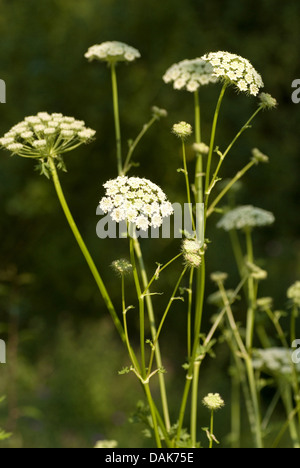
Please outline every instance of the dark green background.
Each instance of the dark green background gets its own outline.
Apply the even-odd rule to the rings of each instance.
[[[112,260],[128,254],[125,241],[100,241],[95,235],[97,203],[103,194],[102,183],[116,175],[111,89],[109,71],[104,64],[88,63],[83,56],[89,46],[108,40],[123,41],[141,50],[142,58],[129,66],[123,65],[118,70],[123,142],[136,135],[150,115],[151,105],[157,105],[168,110],[168,118],[154,126],[135,153],[141,165],[134,173],[149,178],[163,187],[172,202],[184,200],[184,180],[175,170],[181,165],[178,141],[170,133],[171,126],[179,120],[193,121],[193,99],[190,93],[176,92],[160,79],[170,65],[185,58],[194,58],[210,51],[225,50],[247,57],[262,75],[265,82],[265,90],[277,98],[279,105],[277,110],[260,114],[252,129],[243,136],[226,162],[223,175],[228,178],[249,161],[251,149],[257,146],[270,156],[270,165],[256,168],[248,175],[238,199],[239,203],[250,203],[275,212],[277,222],[272,228],[258,232],[255,241],[256,254],[270,273],[261,294],[274,296],[277,309],[286,307],[286,289],[300,276],[299,235],[299,107],[291,102],[292,80],[299,78],[300,4],[295,1],[263,0],[254,2],[249,0],[164,0],[159,2],[151,0],[0,0],[0,77],[7,83],[7,104],[1,105],[0,134],[27,116],[41,111],[60,112],[86,121],[87,125],[97,130],[97,141],[70,154],[66,158],[68,173],[61,176],[65,193],[75,217],[117,304],[119,299],[119,284],[109,266]],[[9,396],[0,423],[15,432],[10,446],[43,447],[91,446],[99,438],[117,438],[122,446],[137,446],[143,443],[138,429],[129,425],[126,418],[141,395],[132,376],[117,376],[117,371],[129,362],[109,321],[101,299],[63,217],[50,181],[34,173],[32,163],[2,152],[0,156],[0,206],[1,270],[0,301],[1,337],[9,338],[10,364],[1,367],[0,392]],[[185,317],[181,307],[175,307],[168,320],[163,342],[174,417],[183,380],[184,342],[179,346]],[[223,148],[256,107],[256,101],[230,89],[221,114],[217,143]],[[226,270],[232,274],[227,286],[234,287],[237,279],[227,236],[213,229],[217,217],[213,217],[209,235],[212,241],[208,253],[209,270]],[[226,380],[228,361],[226,347],[219,346],[216,360],[206,362],[199,397],[210,391],[221,391],[228,402],[230,396]],[[156,260],[163,263],[181,244],[164,240],[143,242],[148,267],[154,269]],[[208,141],[212,116],[219,89],[213,85],[202,91],[204,139]],[[229,404],[223,413],[224,423],[217,430],[225,445],[229,427],[226,423],[229,413]],[[159,287],[168,291],[179,273],[175,271],[167,275]],[[200,425],[207,425],[207,413],[202,410]],[[214,310],[207,307],[205,326]],[[134,314],[131,326],[136,329]]]

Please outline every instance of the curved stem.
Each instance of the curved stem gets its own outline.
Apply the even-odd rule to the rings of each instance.
[[[102,296],[115,325],[123,342],[126,343],[125,334],[121,323],[118,317],[107,290],[96,266],[85,244],[74,220],[70,211],[64,195],[53,159],[49,157],[48,162],[56,192],[65,215],[70,227],[83,255],[86,260]]]
[[[255,163],[254,161],[250,161],[242,170],[240,170],[220,193],[212,203],[208,209],[207,213],[207,217],[209,217],[213,212],[215,208],[222,199],[232,187],[235,183],[243,177],[247,171],[251,169]]]
[[[157,120],[158,120],[157,116],[153,116],[149,122],[143,126],[143,127],[141,131],[133,142],[130,146],[124,165],[123,172],[122,170],[123,176],[127,174],[130,168],[130,162],[133,154],[138,144],[142,138],[155,122]]]

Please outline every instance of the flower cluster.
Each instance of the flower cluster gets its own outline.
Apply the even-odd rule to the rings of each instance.
[[[173,133],[177,136],[182,139],[188,138],[192,134],[193,130],[191,125],[190,124],[183,121],[173,125],[172,130]]]
[[[257,96],[260,90],[264,85],[263,81],[261,77],[248,60],[238,55],[227,52],[220,51],[210,53],[203,56],[202,59],[210,64],[213,68],[213,76],[220,79],[227,80],[234,84],[241,91],[249,93],[255,96]]]
[[[244,205],[236,208],[230,211],[223,216],[217,225],[218,228],[222,228],[226,231],[229,231],[233,229],[240,229],[251,228],[259,226],[264,226],[273,224],[275,220],[274,216],[271,212],[255,207],[251,205]]]
[[[286,348],[272,347],[274,348],[263,349],[259,349],[254,352],[254,356],[253,363],[254,368],[274,374],[278,374],[286,376],[291,375],[293,370],[292,351]],[[300,363],[297,367],[297,369],[300,373]]]
[[[224,401],[218,393],[214,394],[213,393],[209,393],[202,401],[204,406],[206,406],[209,410],[214,411],[218,410],[224,407],[225,406],[225,402]]]
[[[210,83],[217,83],[217,78],[212,75],[213,71],[212,65],[199,58],[191,60],[184,60],[178,63],[171,66],[167,71],[163,77],[164,83],[169,83],[173,82],[174,89],[179,90],[186,90],[190,92],[196,92],[200,86],[206,85]]]
[[[113,270],[120,276],[124,276],[129,275],[132,271],[132,265],[128,260],[124,259],[120,259],[113,261],[111,267],[112,265]]]
[[[104,184],[106,191],[106,195],[100,202],[100,208],[105,213],[110,213],[113,220],[117,222],[126,221],[131,224],[135,224],[138,229],[145,231],[150,227],[157,228],[161,226],[163,222],[163,218],[168,217],[173,214],[173,207],[160,187],[148,180],[135,177],[119,176],[117,179],[111,180]]]
[[[261,106],[266,109],[271,109],[277,107],[278,103],[276,99],[271,96],[270,94],[266,93],[262,93],[259,95],[259,99],[261,103]]]
[[[16,125],[0,139],[0,145],[12,153],[27,158],[40,158],[54,157],[69,151],[82,144],[90,142],[95,135],[96,131],[85,127],[85,122],[77,120],[72,117],[66,117],[59,113],[48,114],[47,112],[41,112],[34,116],[26,117],[24,121]]]
[[[293,303],[299,307],[300,307],[300,281],[298,281],[295,283],[288,289],[287,293],[287,297],[293,301]]]
[[[116,41],[108,41],[101,44],[96,44],[89,48],[84,57],[90,61],[97,60],[109,62],[109,63],[122,61],[129,62],[133,61],[141,56],[140,52],[136,49],[124,43]]]
[[[182,251],[183,255],[186,265],[192,268],[199,268],[202,262],[202,258],[203,252],[201,248],[201,246],[197,240],[191,239],[184,239],[183,243],[182,244]]]

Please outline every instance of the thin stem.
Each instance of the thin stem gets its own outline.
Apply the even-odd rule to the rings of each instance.
[[[248,280],[248,288],[249,302],[247,315],[246,338],[246,345],[249,352],[251,352],[253,345],[253,341],[255,318],[255,306],[256,298],[254,284],[254,279],[250,273]],[[247,249],[247,258],[249,263],[254,263],[253,245],[252,240],[251,229],[249,228],[245,230]]]
[[[196,447],[197,437],[197,427],[198,399],[198,395],[199,375],[201,362],[199,361],[195,361],[194,363],[193,376],[192,389],[191,412],[191,435],[192,447],[194,448]]]
[[[196,228],[193,213],[193,209],[191,199],[191,195],[189,177],[187,166],[186,156],[185,143],[183,138],[182,141],[182,148],[183,158],[184,172],[186,185],[187,197],[187,201],[189,205],[190,214],[193,230],[196,231]]]
[[[124,343],[126,342],[124,330],[113,305],[107,290],[96,266],[85,244],[74,220],[70,211],[64,195],[53,159],[49,157],[48,162],[56,192],[65,215],[70,227],[83,255],[87,262],[93,276],[99,289],[108,310],[118,331],[121,338]]]
[[[115,128],[116,142],[117,158],[117,162],[118,174],[121,175],[123,170],[122,161],[121,137],[120,120],[119,112],[118,91],[117,80],[116,69],[116,65],[113,61],[111,64],[112,93],[113,95],[113,106],[114,114]]]
[[[259,106],[259,108],[257,109],[246,123],[237,134],[230,144],[229,145],[226,150],[223,154],[223,158],[225,158],[236,142],[243,133],[244,131],[248,129],[250,124],[252,121],[258,114],[263,108],[263,106]]]
[[[179,288],[183,278],[187,270],[186,266],[180,275],[172,294],[164,313],[157,331],[156,336],[153,342],[152,350],[151,354],[150,363],[148,367],[148,375],[150,375],[152,369],[152,365],[156,346],[163,326],[169,311],[175,298],[177,291]]]
[[[165,426],[168,433],[171,427],[168,405],[167,395],[165,382],[165,378],[163,372],[158,374],[160,389],[162,406],[163,410]],[[139,263],[142,281],[143,286],[146,291],[149,283],[140,246],[138,239],[133,239],[135,252]],[[151,296],[148,293],[146,296],[146,301],[149,320],[152,339],[154,341],[157,333],[154,312]],[[163,367],[159,343],[159,342],[157,342],[155,349],[155,356],[158,369]]]
[[[176,260],[181,257],[182,257],[183,254],[181,253],[174,257],[162,267],[159,266],[159,267],[151,279],[144,291],[143,294],[146,295],[146,293],[150,288],[155,280],[157,280],[159,275],[169,266]]]
[[[134,152],[137,146],[143,137],[155,122],[157,120],[158,120],[157,116],[153,116],[149,122],[143,126],[142,130],[141,131],[136,138],[132,143],[130,146],[124,165],[122,173],[126,175],[130,169],[130,162]]]
[[[208,209],[207,212],[207,217],[208,217],[212,214],[219,203],[228,192],[238,180],[240,180],[246,173],[248,171],[252,168],[255,163],[254,161],[250,161],[243,169],[239,171],[220,193],[212,203]]]
[[[225,92],[228,85],[228,84],[229,83],[225,82],[222,88],[218,101],[216,109],[214,116],[211,134],[210,146],[206,171],[205,190],[206,194],[209,186],[210,178],[210,171],[212,160],[212,156],[213,154],[215,141],[216,131],[218,120],[220,109]]]
[[[213,439],[214,423],[214,412],[212,409],[211,413],[210,426],[210,441],[209,448],[212,449],[213,447]]]
[[[123,323],[125,336],[125,340],[127,347],[128,353],[137,375],[140,374],[141,370],[139,364],[131,346],[128,332],[127,319],[127,313],[128,309],[126,309],[125,296],[125,279],[123,274],[121,279],[122,283],[122,303]]]
[[[203,156],[201,153],[197,153],[196,156],[197,160],[196,161],[195,177],[195,181],[196,203],[203,203]],[[194,93],[195,111],[195,140],[197,144],[201,143],[201,120],[200,109],[199,94],[198,90]]]
[[[141,353],[142,371],[142,375],[144,379],[146,375],[145,352],[145,316],[144,297],[141,289],[140,282],[136,265],[134,249],[134,240],[130,236],[130,254],[131,262],[133,269],[133,273],[136,290],[138,298],[139,306],[140,328],[140,343]]]
[[[188,303],[187,324],[187,352],[188,358],[189,360],[191,356],[191,352],[192,332],[192,314],[193,294],[193,286],[194,272],[194,268],[191,268],[189,280],[188,299]]]
[[[159,434],[158,426],[157,421],[156,410],[151,393],[149,384],[148,383],[144,383],[144,387],[146,395],[149,405],[153,424],[154,434],[157,447],[157,448],[161,448],[162,446]]]

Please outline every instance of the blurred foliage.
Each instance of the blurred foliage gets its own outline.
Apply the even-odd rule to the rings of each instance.
[[[59,112],[85,120],[87,125],[97,130],[97,140],[93,144],[75,151],[66,158],[68,173],[61,178],[73,213],[102,271],[114,301],[119,302],[119,286],[109,267],[111,261],[126,254],[125,241],[100,241],[95,235],[97,203],[103,193],[101,184],[116,173],[110,76],[104,64],[88,64],[83,55],[90,45],[107,40],[120,40],[138,48],[143,57],[132,65],[118,67],[123,141],[135,136],[148,119],[152,105],[164,106],[169,112],[169,117],[155,126],[142,142],[136,153],[141,165],[135,172],[161,185],[171,201],[183,201],[184,181],[176,171],[181,163],[178,143],[169,131],[173,123],[179,120],[193,121],[193,100],[190,94],[176,91],[162,82],[161,76],[171,64],[185,58],[193,58],[213,50],[228,50],[248,58],[263,76],[266,88],[279,102],[278,110],[260,115],[252,129],[244,134],[225,165],[224,177],[230,177],[249,160],[251,148],[258,146],[272,160],[268,166],[255,168],[248,175],[238,198],[239,203],[251,203],[275,213],[277,222],[273,228],[261,231],[256,238],[256,252],[270,273],[262,294],[273,295],[279,308],[285,306],[286,290],[300,275],[300,250],[298,205],[299,197],[300,142],[298,129],[300,108],[291,102],[291,82],[300,76],[298,56],[300,3],[276,0],[244,1],[228,0],[165,0],[161,2],[146,0],[0,0],[0,76],[7,84],[7,104],[1,106],[1,135],[26,116],[42,111]],[[13,365],[1,368],[0,394],[8,395],[7,414],[1,413],[0,426],[15,433],[7,443],[17,446],[90,446],[100,438],[118,439],[121,446],[143,443],[132,435],[124,413],[134,409],[138,388],[131,378],[115,375],[125,362],[117,339],[106,319],[107,315],[100,297],[63,217],[50,182],[34,173],[31,161],[12,158],[2,152],[0,159],[1,272],[0,305],[1,336],[9,337]],[[254,109],[256,101],[230,90],[223,107],[217,139],[221,149],[229,142]],[[162,345],[168,361],[169,385],[174,387],[174,402],[180,387],[174,375],[183,375],[178,341],[184,321],[180,306],[175,305],[173,313],[177,320],[168,322]],[[230,271],[233,288],[238,275],[231,259],[230,243],[226,236],[212,227],[208,235],[213,241],[208,250],[208,263],[212,271],[218,269]],[[223,379],[229,358],[220,348],[211,368],[209,361],[204,372],[205,390],[229,392]],[[154,270],[156,261],[163,262],[180,243],[164,240],[144,243],[146,261]],[[215,85],[205,89],[201,95],[204,135],[207,142],[218,89]],[[168,290],[177,276],[177,271],[166,276],[160,287]],[[208,319],[213,312],[209,306],[206,312]],[[219,434],[224,425],[221,416]],[[131,326],[136,327],[133,313]],[[176,356],[172,344],[176,342]]]

